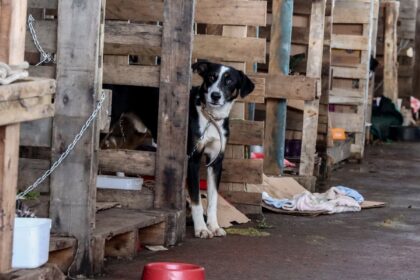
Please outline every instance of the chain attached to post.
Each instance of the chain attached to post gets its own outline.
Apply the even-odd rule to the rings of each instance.
[[[46,52],[42,47],[39,41],[35,31],[34,26],[35,21],[36,21],[32,15],[31,13],[28,17],[28,24],[29,30],[32,36],[33,41],[36,47],[40,54],[40,62],[34,66],[38,66],[44,63],[48,63],[52,62],[55,63],[55,59],[54,54]]]
[[[16,198],[17,200],[24,199],[26,195],[35,189],[47,178],[51,175],[54,171],[66,158],[71,152],[82,137],[87,129],[88,129],[92,122],[97,116],[102,107],[104,100],[105,102],[106,96],[105,91],[103,91],[101,96],[96,107],[90,116],[80,130],[80,131],[75,137],[71,144],[69,144],[65,152],[60,155],[60,156],[46,172],[24,191],[18,194]]]

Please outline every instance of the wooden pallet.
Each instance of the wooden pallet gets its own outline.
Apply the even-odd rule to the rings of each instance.
[[[111,209],[102,211],[96,214],[96,227],[93,232],[93,243],[94,273],[100,273],[103,269],[105,257],[133,257],[139,252],[140,245],[164,245],[165,241],[165,235],[167,228],[168,216],[164,213],[155,211],[143,212],[137,210],[119,209]]]

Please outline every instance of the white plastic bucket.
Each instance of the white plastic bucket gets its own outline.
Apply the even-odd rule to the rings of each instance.
[[[48,261],[49,251],[49,246],[51,223],[51,219],[43,218],[15,218],[13,237],[13,247],[12,268],[37,268],[44,264]]]
[[[143,180],[142,178],[132,177],[116,176],[98,175],[97,178],[97,188],[106,189],[130,190],[136,190],[140,191],[142,188]]]

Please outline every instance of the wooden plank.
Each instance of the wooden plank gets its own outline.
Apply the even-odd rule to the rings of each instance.
[[[106,7],[106,19],[123,20],[137,21],[144,22],[150,22],[163,21],[163,1],[148,0],[144,0],[140,1],[136,0],[107,0]]]
[[[8,85],[0,86],[0,103],[6,101],[13,101],[20,100],[28,98],[39,97],[47,95],[51,95],[55,93],[56,89],[56,84],[54,80],[50,79],[29,78],[24,81],[19,82]]]
[[[369,38],[363,36],[353,35],[340,35],[332,34],[331,37],[331,48],[345,49],[352,50],[368,50]]]
[[[138,229],[150,226],[165,221],[165,216],[162,214],[154,214],[142,212],[137,210],[121,209],[117,209],[113,208],[115,209],[110,209],[98,212],[96,216],[96,228],[94,229],[93,236],[96,238],[102,238],[109,239],[116,235],[129,232]],[[125,223],[121,223],[122,220]]]
[[[57,20],[37,20],[34,25],[34,28],[36,32],[37,38],[44,51],[51,53],[57,53]],[[33,41],[33,39],[28,27],[26,30],[26,43],[25,48],[26,52],[29,52],[38,54],[38,51]]]
[[[334,88],[329,92],[330,94],[330,96],[337,97],[346,97],[359,98],[363,99],[365,94],[365,91],[361,89],[350,89],[338,88]]]
[[[363,131],[364,122],[364,118],[363,114],[340,113],[331,112],[329,113],[331,120],[332,126],[335,128],[343,128],[348,132],[355,132],[362,133]]]
[[[266,43],[265,39],[253,38],[237,38],[209,35],[194,35],[193,52],[193,58],[234,61],[247,61],[265,63],[266,55],[265,57],[266,52],[265,47],[266,47]]]
[[[4,127],[0,127],[0,210],[1,214],[0,219],[1,224],[0,231],[0,272],[5,273],[11,269],[12,251],[12,243],[15,207],[15,202],[18,167],[19,136],[20,126],[17,124]]]
[[[58,5],[58,0],[28,0],[28,7],[30,8],[49,9],[57,9]]]
[[[60,51],[57,55],[57,79],[58,87],[56,97],[56,115],[54,119],[52,155],[52,159],[56,160],[60,155],[65,147],[70,143],[90,115],[96,103],[96,97],[100,90],[101,80],[98,68],[102,61],[101,44],[101,16],[103,12],[102,0],[92,0],[76,4],[70,1],[59,1],[58,14],[63,15],[58,18],[58,40],[57,44]],[[71,155],[51,177],[51,187],[50,216],[53,222],[53,228],[55,232],[69,234],[76,237],[79,242],[74,264],[71,268],[71,274],[80,274],[91,275],[93,271],[93,249],[91,236],[95,223],[95,211],[97,160],[96,152],[97,146],[97,129],[95,123],[85,132],[82,140]],[[76,176],[69,176],[69,174],[79,174]]]
[[[8,102],[4,105],[10,107],[7,109],[1,110],[0,117],[0,125],[10,124],[17,123],[39,119],[51,117],[54,115],[54,106],[51,102],[51,95],[48,100],[36,98],[30,98],[35,100],[32,100],[29,102],[35,102],[39,103],[29,106],[24,106],[18,101],[14,101]]]
[[[360,7],[360,5],[352,7],[344,6],[341,1],[340,4],[335,6],[334,13],[333,18],[334,16],[334,23],[346,23],[350,24],[361,23],[369,23],[370,14],[370,10],[369,7]]]
[[[98,152],[99,166],[99,170],[109,172],[119,172],[117,171],[125,172],[129,174],[134,174],[147,175],[151,176],[155,175],[155,157],[156,157],[154,152],[147,152],[128,150],[101,150]]]
[[[18,171],[19,143],[20,124],[13,124],[6,126],[0,126],[0,273],[5,273],[11,270],[12,259],[13,231],[15,211],[16,188]],[[0,61],[13,65],[22,63],[24,61],[25,29],[27,1],[18,1],[0,0]]]
[[[265,1],[247,1],[235,0],[231,1],[217,0],[198,0],[196,10],[195,19],[197,23],[215,24],[222,25],[241,25],[262,26],[266,26],[267,2]]]
[[[325,0],[312,1],[312,6],[310,24],[308,58],[306,76],[314,78],[321,79],[322,75],[322,62],[324,43],[324,28],[326,4]],[[302,147],[300,160],[299,173],[300,176],[312,176],[314,172],[316,147],[316,143],[318,127],[319,103],[319,99],[311,101],[305,101],[304,112],[302,142]],[[319,97],[321,93],[321,83],[318,83],[317,90],[317,96]]]
[[[160,67],[158,66],[151,66],[129,65],[118,65],[111,63],[104,63],[103,80],[104,84],[112,84],[129,85],[138,86],[159,87],[160,81],[159,83]]]
[[[49,169],[50,165],[50,160],[36,159],[20,158],[19,163],[18,190],[23,191],[28,187],[34,182]],[[49,193],[49,178],[47,178],[37,189],[36,191],[43,193]]]
[[[330,96],[330,104],[334,104],[349,105],[361,105],[365,102],[359,97],[348,97],[334,96]]]
[[[398,97],[398,74],[397,39],[397,26],[399,7],[399,2],[388,2],[384,3],[385,7],[385,41],[384,48],[385,46],[384,55],[384,76],[383,95],[389,98],[396,104]]]
[[[262,145],[264,137],[264,122],[251,121],[236,119],[230,119],[230,131],[229,144],[248,145]]]
[[[332,66],[331,68],[333,73],[334,78],[335,77],[353,79],[365,79],[368,75],[366,67],[361,67],[361,66],[353,68],[349,67]]]
[[[164,0],[164,22],[161,63],[158,126],[158,147],[156,158],[156,175],[155,198],[154,206],[159,209],[165,208],[180,211],[180,215],[175,218],[173,226],[168,228],[168,243],[172,244],[182,241],[185,236],[185,187],[187,168],[187,139],[189,104],[189,93],[191,86],[191,64],[195,0]]]
[[[279,75],[271,74],[267,76],[266,84],[266,98],[280,98],[302,100],[311,100],[315,99],[317,87],[317,81],[316,79],[304,76],[287,76],[279,74]]]
[[[199,0],[196,5],[195,21],[199,23],[215,24],[224,25],[222,24],[233,25],[247,25],[266,26],[266,1],[241,1],[235,0],[227,2],[222,0]],[[146,22],[163,21],[163,1],[147,0],[140,1],[134,0],[108,0],[107,5],[106,18],[111,19],[126,20]]]
[[[97,202],[115,202],[121,205],[121,207],[129,209],[144,210],[153,208],[154,196],[154,192],[145,187],[143,187],[141,191],[129,190],[123,190],[101,189],[97,189]]]
[[[76,245],[77,244],[77,240],[74,238],[68,237],[52,236],[50,237],[49,248],[49,252],[52,252],[65,249],[70,248]]]
[[[105,25],[104,50],[104,54],[123,55],[160,55],[162,39],[162,27],[157,25],[153,25],[121,22],[107,21]]]
[[[220,181],[228,183],[241,183],[260,184],[262,183],[263,165],[263,160],[255,159],[241,159],[225,158],[223,162],[222,177]],[[204,166],[200,170],[200,177],[204,179],[207,177],[207,172]],[[244,172],[245,169],[248,172]]]
[[[293,9],[293,3],[280,0],[274,0],[272,3],[272,19],[269,64],[269,73],[273,75],[287,75],[289,71],[291,35],[292,31]],[[264,151],[265,155],[264,162],[264,174],[271,175],[277,175],[281,174],[283,166],[286,117],[287,106],[285,100],[271,99],[267,99],[266,104],[266,115],[265,128]]]
[[[32,77],[37,77],[51,79],[55,79],[56,77],[56,67],[54,66],[30,66],[29,71],[29,75]]]

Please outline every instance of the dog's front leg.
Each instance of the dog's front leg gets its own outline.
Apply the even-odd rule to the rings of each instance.
[[[187,179],[188,189],[191,201],[191,207],[192,215],[194,226],[195,237],[204,238],[212,238],[213,234],[207,227],[204,218],[203,207],[202,207],[200,191],[199,184],[199,175],[200,163],[201,155],[195,155],[188,160],[188,172]]]
[[[217,218],[217,213],[218,189],[220,181],[222,169],[222,164],[223,156],[219,154],[219,158],[215,161],[213,165],[207,168],[207,185],[208,199],[207,220],[207,224],[209,229],[213,234],[215,236],[226,236],[226,232],[219,226]]]

